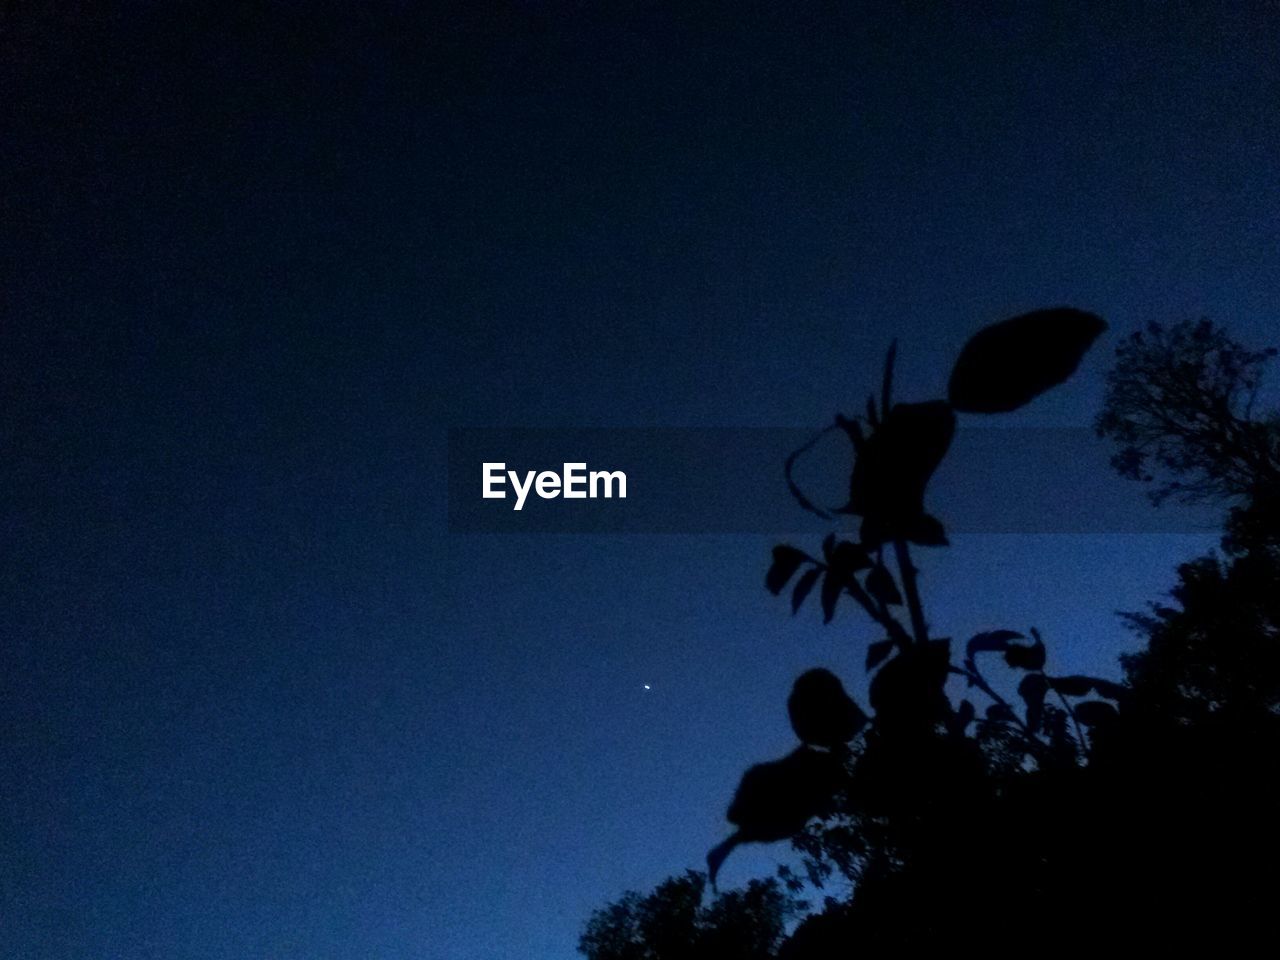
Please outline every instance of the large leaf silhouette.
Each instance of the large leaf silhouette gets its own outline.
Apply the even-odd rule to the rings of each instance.
[[[1033,671],[1042,670],[1045,664],[1047,651],[1043,642],[1037,635],[1033,644],[1028,645],[1009,643],[1004,650],[1006,663],[1012,668]]]
[[[984,328],[968,341],[954,367],[949,384],[949,400],[955,409],[963,412],[994,413],[1015,410],[1070,377],[1091,345],[1106,328],[1105,322],[1095,315],[1071,308],[1054,308],[1025,314]]]
[[[966,648],[966,657],[971,661],[977,653],[988,652],[1005,652],[1008,648],[1011,640],[1024,639],[1024,635],[1013,630],[995,630],[977,634],[968,641]]]
[[[789,717],[794,731],[801,741],[807,744],[829,748],[836,748],[849,742],[866,723],[866,715],[847,694],[837,676],[824,668],[814,668],[803,673],[795,682],[787,703]]]
[[[800,566],[808,557],[804,552],[787,545],[778,545],[773,548],[773,561],[767,573],[766,580],[766,588],[772,593],[776,595],[780,593]]]
[[[843,759],[836,753],[815,750],[802,746],[779,760],[758,764],[748,769],[742,778],[725,817],[738,828],[732,835],[709,852],[707,858],[709,876],[713,886],[721,863],[738,844],[749,842],[766,843],[786,839],[800,832],[811,818],[828,812],[842,779]]]
[[[955,418],[951,408],[943,401],[895,405],[872,435],[863,439],[859,431],[849,430],[855,446],[856,459],[851,477],[849,502],[841,512],[861,515],[864,519],[861,535],[864,546],[874,546],[889,539],[900,538],[924,542],[946,542],[939,526],[934,530],[927,522],[923,502],[926,485],[948,449],[954,432]]]

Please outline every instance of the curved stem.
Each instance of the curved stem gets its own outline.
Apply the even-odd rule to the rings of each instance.
[[[838,418],[837,422],[821,430],[802,446],[791,453],[787,458],[784,465],[784,473],[789,491],[802,508],[824,519],[829,520],[833,518],[831,513],[816,505],[806,497],[794,480],[793,473],[797,459],[808,452],[828,433],[842,427]]]

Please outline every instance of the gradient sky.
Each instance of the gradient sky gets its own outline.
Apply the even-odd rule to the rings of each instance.
[[[784,696],[799,670],[825,663],[860,693],[864,642],[877,638],[849,613],[827,629],[762,590],[771,538],[752,536],[463,536],[446,530],[445,437],[449,426],[816,426],[860,405],[892,336],[900,338],[899,397],[932,397],[964,339],[982,323],[1065,302],[1103,314],[1113,325],[1073,381],[1007,422],[1086,426],[1117,335],[1147,321],[1212,315],[1249,343],[1273,342],[1280,281],[1280,61],[1274,4],[750,4],[658,12],[615,2],[256,4],[211,4],[28,3],[0,16],[0,952],[12,958],[562,960],[592,907],[702,862],[741,770],[791,747]],[[1155,599],[1210,536],[972,536],[922,563],[929,616],[943,634],[1039,624],[1057,668],[1117,673],[1114,654],[1133,645],[1113,613]],[[774,869],[784,848],[737,853],[722,875],[728,885]]]

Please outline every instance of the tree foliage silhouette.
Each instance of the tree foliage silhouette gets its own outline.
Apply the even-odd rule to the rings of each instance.
[[[804,855],[808,885],[821,889],[836,873],[851,881],[853,895],[806,917],[773,955],[794,960],[845,956],[870,946],[954,947],[958,940],[1038,945],[1062,938],[1141,949],[1197,947],[1216,950],[1268,933],[1276,882],[1267,879],[1280,847],[1272,784],[1280,778],[1280,544],[1276,490],[1277,419],[1253,414],[1261,369],[1270,351],[1248,351],[1211,324],[1154,327],[1121,343],[1097,430],[1121,444],[1114,465],[1129,477],[1157,482],[1149,467],[1162,471],[1157,497],[1218,498],[1233,506],[1223,553],[1183,566],[1174,601],[1128,617],[1149,645],[1123,661],[1127,683],[1051,672],[1046,644],[1037,630],[992,629],[957,645],[931,633],[910,548],[947,545],[945,527],[926,510],[927,484],[948,448],[960,414],[1014,410],[1069,377],[1105,325],[1093,315],[1060,307],[986,327],[968,342],[953,371],[946,401],[900,404],[891,400],[895,347],[889,350],[881,389],[858,418],[839,416],[827,430],[847,435],[854,452],[848,504],[834,511],[815,505],[792,479],[795,464],[812,442],[786,461],[787,484],[802,507],[829,518],[844,512],[862,517],[857,539],[828,536],[817,553],[779,544],[765,580],[769,591],[789,594],[793,613],[805,608],[816,588],[823,621],[830,624],[839,605],[852,600],[883,637],[866,644],[870,715],[849,699],[839,678],[820,670],[801,675],[786,705],[801,743],[789,756],[748,770],[735,794],[728,818],[738,829],[707,856],[710,881],[735,845],[786,838]],[[781,879],[797,894],[806,882],[784,870]],[[948,697],[949,679],[965,696]],[[1013,702],[999,691],[1015,686]]]
[[[1096,429],[1122,444],[1115,463],[1124,474],[1154,485],[1152,499],[1218,500],[1230,507],[1221,552],[1180,566],[1172,604],[1153,604],[1148,612],[1127,614],[1130,625],[1148,642],[1143,651],[1121,658],[1134,693],[1134,712],[1177,731],[1202,733],[1216,729],[1221,737],[1273,739],[1280,708],[1280,459],[1280,420],[1273,411],[1259,414],[1255,407],[1264,367],[1276,350],[1252,350],[1236,342],[1209,320],[1165,326],[1153,324],[1121,345]]]
[[[1275,355],[1275,349],[1251,350],[1236,342],[1208,319],[1165,326],[1155,323],[1129,336],[1117,349],[1117,363],[1108,376],[1105,404],[1095,424],[1099,434],[1114,439],[1121,447],[1111,462],[1124,476],[1154,484],[1151,495],[1157,503],[1171,496],[1184,500],[1233,500],[1250,495],[1255,484],[1275,484],[1280,477],[1280,433],[1275,416],[1256,418],[1254,408],[1266,361]]]
[[[593,915],[579,941],[579,951],[592,960],[705,960],[712,957],[739,960],[765,960],[776,955],[788,922],[805,906],[773,879],[751,881],[744,890],[720,894],[708,905],[704,905],[705,876],[690,870],[680,877],[670,878],[645,897],[633,892]]]

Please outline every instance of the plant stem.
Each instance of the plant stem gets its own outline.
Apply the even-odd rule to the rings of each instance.
[[[885,628],[892,639],[904,648],[910,643],[911,637],[902,626],[882,604],[877,604],[858,583],[854,577],[850,574],[846,588],[848,593],[860,604],[871,619]]]
[[[916,643],[923,646],[928,640],[928,633],[919,594],[916,570],[912,564],[908,548],[904,539],[894,539],[895,552],[903,588],[907,602]]]

